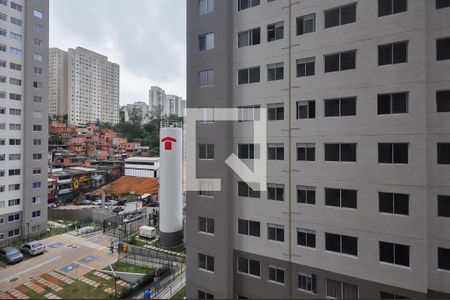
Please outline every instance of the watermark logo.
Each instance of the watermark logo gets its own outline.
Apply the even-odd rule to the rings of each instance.
[[[247,137],[245,137],[245,144],[253,145],[252,149],[253,153],[250,160],[242,160],[233,152],[237,152],[238,144],[233,144],[233,151],[224,161],[242,181],[246,182],[254,191],[266,191],[267,187],[267,109],[263,108],[198,108],[198,109],[186,109],[185,130],[186,160],[186,191],[206,191],[213,192],[222,190],[221,182],[221,178],[197,178],[197,160],[198,156],[197,151],[197,126],[210,126],[205,123],[226,122],[233,122],[230,129],[241,134],[242,127],[246,127],[242,132],[246,132],[253,126],[253,133],[249,132]],[[216,133],[211,129],[209,133],[215,140]],[[204,137],[206,142],[208,137]],[[252,165],[252,169],[247,165]]]

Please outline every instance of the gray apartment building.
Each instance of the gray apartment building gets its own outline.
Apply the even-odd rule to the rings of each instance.
[[[197,124],[197,178],[221,178],[222,192],[188,192],[187,197],[187,298],[416,298],[450,296],[450,1],[444,0],[215,0],[187,0],[187,88],[188,108],[208,109],[208,120]],[[234,152],[249,166],[261,147],[267,147],[267,193],[253,189],[234,174],[224,161]],[[268,110],[267,145],[253,145],[253,122],[213,122],[215,108],[246,108],[257,118],[260,107]]]
[[[47,186],[48,116],[48,45],[49,31],[48,0],[0,0],[0,7],[0,245],[9,244],[20,237],[25,238],[45,232],[47,228]]]

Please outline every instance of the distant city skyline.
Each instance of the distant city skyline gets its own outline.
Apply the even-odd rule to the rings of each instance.
[[[148,93],[151,86],[159,86],[170,93],[186,98],[185,41],[185,1],[173,0],[156,0],[148,1],[130,0],[125,2],[118,0],[98,0],[94,1],[80,0],[66,0],[62,1],[50,0],[50,47],[57,47],[61,49],[74,48],[80,46],[102,54],[108,56],[109,60],[121,66],[120,91],[120,105],[130,104],[136,101],[148,101]],[[83,21],[79,22],[80,16],[83,16]],[[125,15],[134,17],[125,19]]]

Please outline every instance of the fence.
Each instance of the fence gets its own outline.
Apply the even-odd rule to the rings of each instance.
[[[120,215],[107,218],[103,221],[103,233],[116,237],[120,240],[125,240],[133,235],[138,234],[140,227],[146,225],[150,225],[150,218],[146,213],[144,209],[142,212],[142,217],[139,219],[128,223],[124,222],[124,216]]]
[[[170,268],[177,266],[185,262],[185,258],[174,255],[150,249],[143,248],[131,245],[130,244],[126,254],[118,259],[122,262],[133,264],[140,266],[155,268],[156,267],[166,266]]]

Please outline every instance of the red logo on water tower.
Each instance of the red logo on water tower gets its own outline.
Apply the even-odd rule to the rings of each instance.
[[[161,140],[161,142],[165,143],[164,144],[164,150],[171,151],[172,149],[172,144],[177,142],[177,140],[171,137],[166,137]]]

